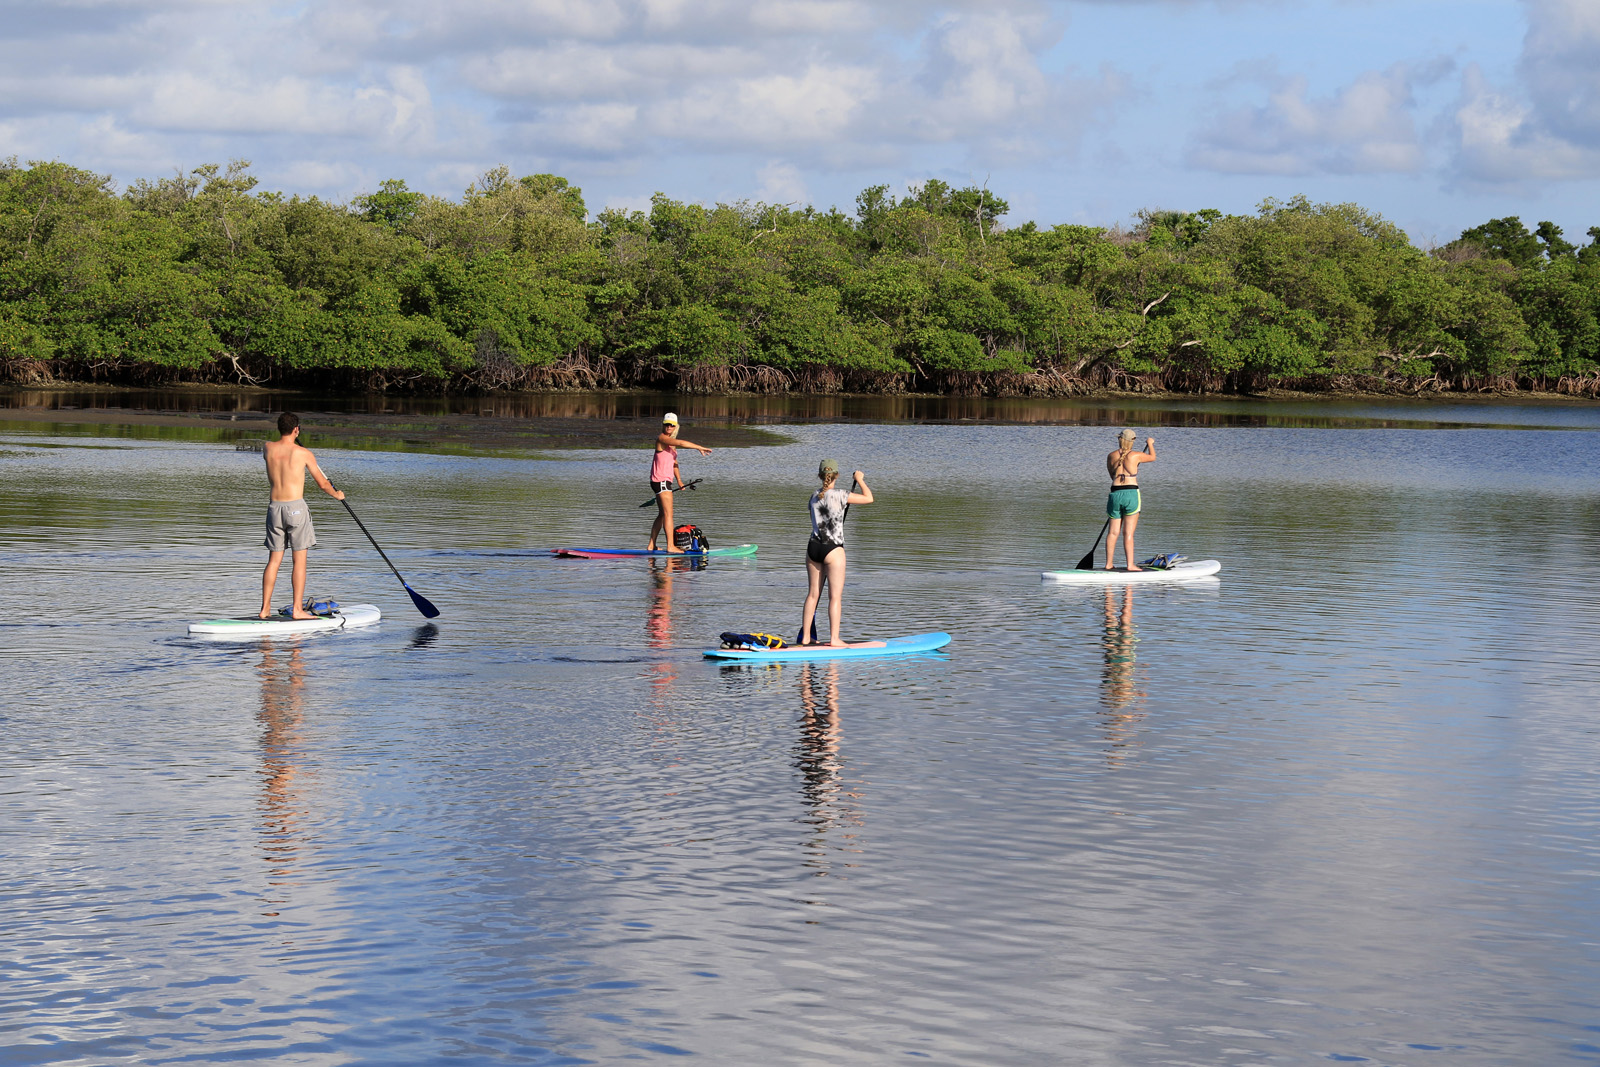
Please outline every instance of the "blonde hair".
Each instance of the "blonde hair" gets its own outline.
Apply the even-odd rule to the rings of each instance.
[[[1134,437],[1130,436],[1125,437],[1119,434],[1119,447],[1116,453],[1107,459],[1107,468],[1112,477],[1129,474],[1126,465],[1126,459],[1133,450]]]

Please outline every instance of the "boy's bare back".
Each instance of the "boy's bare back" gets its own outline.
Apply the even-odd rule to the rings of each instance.
[[[321,488],[336,499],[343,499],[343,493],[335,489],[320,469],[312,452],[297,443],[298,431],[276,441],[266,442],[263,450],[271,491],[270,499],[275,502],[298,500],[304,497],[305,476],[308,470]]]

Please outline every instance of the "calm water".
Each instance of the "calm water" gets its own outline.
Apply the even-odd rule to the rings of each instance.
[[[236,645],[187,638],[185,620],[249,609],[260,577],[261,458],[225,447],[10,434],[0,439],[0,737],[1,942],[0,1063],[555,1064],[694,1059],[715,1064],[1525,1064],[1600,1063],[1600,730],[1600,433],[1535,430],[1166,429],[1148,468],[1140,548],[1223,559],[1220,582],[1111,592],[1042,586],[1036,572],[1073,563],[1101,527],[1107,431],[1072,426],[792,426],[800,445],[685,457],[685,476],[707,479],[681,506],[718,543],[761,542],[759,559],[684,566],[550,560],[538,548],[643,539],[646,453],[578,452],[541,462],[325,451],[321,459],[412,583],[445,611],[427,626],[337,504],[318,500],[312,590],[383,606],[374,630]],[[949,653],[895,661],[721,669],[699,657],[724,628],[794,629],[803,590],[804,498],[821,454],[867,469],[880,503],[851,510],[847,635],[952,631]]]

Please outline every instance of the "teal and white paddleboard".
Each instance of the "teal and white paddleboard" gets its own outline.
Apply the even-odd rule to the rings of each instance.
[[[1149,569],[1133,572],[1120,568],[1109,570],[1102,568],[1040,572],[1043,580],[1069,584],[1101,585],[1108,584],[1132,584],[1186,582],[1215,575],[1223,568],[1219,560],[1203,560],[1182,562],[1169,569]]]
[[[755,662],[770,662],[877,657],[936,651],[951,642],[951,634],[936,632],[894,638],[882,641],[856,643],[849,647],[832,647],[812,645],[790,646],[780,649],[719,648],[704,652],[705,658],[726,661]]]
[[[750,556],[756,554],[758,547],[755,543],[698,551],[687,551],[676,553],[659,550],[611,548],[559,548],[550,550],[557,557],[595,559],[639,557],[689,558]]]
[[[294,619],[287,616],[275,616],[265,619],[250,617],[207,620],[190,624],[187,631],[192,634],[240,638],[284,635],[370,626],[378,622],[381,616],[380,609],[373,605],[348,605],[341,607],[329,615],[306,619]]]

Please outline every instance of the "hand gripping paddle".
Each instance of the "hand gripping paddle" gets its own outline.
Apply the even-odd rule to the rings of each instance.
[[[399,580],[409,595],[414,605],[424,618],[432,619],[438,617],[441,613],[431,602],[410,587],[350,506],[347,500],[340,499],[348,512]],[[330,479],[329,484],[333,485]]]

